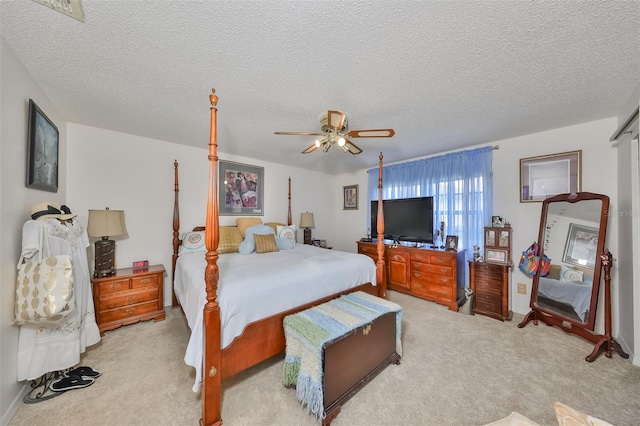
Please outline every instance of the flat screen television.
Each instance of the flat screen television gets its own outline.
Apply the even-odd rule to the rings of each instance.
[[[411,198],[388,200],[383,200],[384,225],[384,238],[396,241],[403,241],[433,244],[433,220],[434,216],[433,207],[433,196]],[[371,201],[371,231],[373,239],[377,237],[377,216],[378,200]]]

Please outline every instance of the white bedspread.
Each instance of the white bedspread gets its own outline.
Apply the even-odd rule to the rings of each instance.
[[[221,337],[221,348],[226,347],[251,323],[269,316],[367,282],[376,283],[376,268],[372,259],[364,255],[344,252],[300,244],[296,244],[294,249],[271,253],[244,255],[237,253],[221,254],[218,261],[219,270],[218,295],[222,330]],[[195,393],[200,389],[202,371],[203,309],[206,299],[204,279],[205,260],[203,252],[182,254],[176,263],[174,289],[191,329],[191,335],[185,356],[185,362],[196,369],[196,382],[193,389]]]
[[[586,322],[586,314],[590,307],[592,288],[592,282],[586,281],[582,283],[571,283],[543,277],[540,277],[538,290],[541,295],[554,300],[571,305],[582,320]]]

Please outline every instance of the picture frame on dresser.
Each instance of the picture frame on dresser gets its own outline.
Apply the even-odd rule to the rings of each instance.
[[[510,260],[509,255],[509,250],[503,249],[485,248],[485,262],[489,263],[493,263],[505,265],[508,265]]]
[[[458,245],[458,236],[456,235],[448,235],[446,236],[446,240],[445,249],[448,251],[457,251]]]

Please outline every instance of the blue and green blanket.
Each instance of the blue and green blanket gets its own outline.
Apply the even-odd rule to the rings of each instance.
[[[284,318],[284,328],[286,340],[286,354],[284,366],[284,385],[288,387],[296,386],[297,398],[307,410],[318,418],[324,416],[322,379],[323,373],[323,351],[324,345],[359,327],[370,323],[387,312],[396,312],[396,352],[402,357],[401,336],[401,326],[402,308],[393,302],[359,291],[341,297]]]

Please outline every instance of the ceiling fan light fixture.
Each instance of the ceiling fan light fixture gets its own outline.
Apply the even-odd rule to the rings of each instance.
[[[340,137],[338,140],[338,146],[343,147],[344,147],[345,143],[346,142],[344,137]]]
[[[315,146],[319,148],[321,144],[320,140],[318,139],[316,139],[315,142]]]

